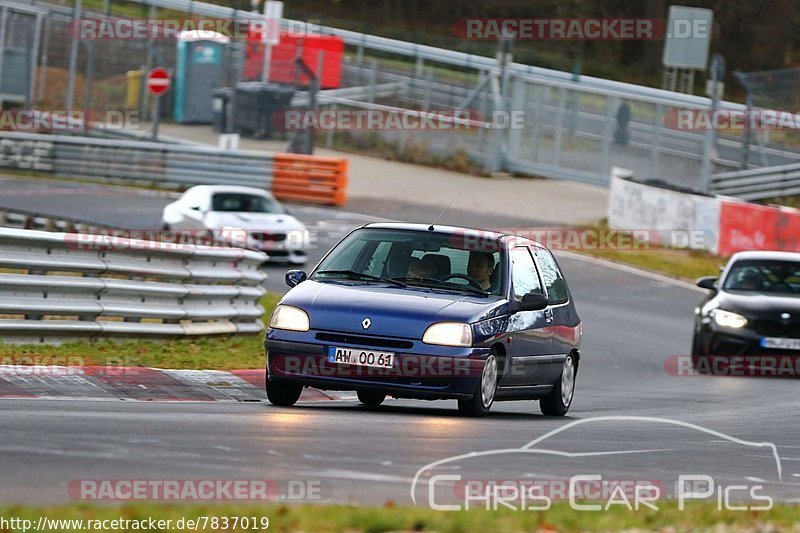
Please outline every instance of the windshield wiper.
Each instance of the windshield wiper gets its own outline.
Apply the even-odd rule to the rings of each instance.
[[[391,279],[404,282],[419,281],[435,285],[435,287],[449,289],[464,290],[483,296],[487,296],[491,294],[490,292],[478,289],[470,285],[466,285],[440,280],[434,278],[406,276],[408,277],[396,277]]]
[[[322,270],[315,272],[315,276],[319,274],[341,274],[349,276],[347,277],[366,280],[383,282],[405,288],[408,285],[399,279],[391,279],[373,275],[348,269],[334,269],[332,270]]]

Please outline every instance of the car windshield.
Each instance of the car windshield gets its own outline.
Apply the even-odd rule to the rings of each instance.
[[[499,243],[493,239],[478,245],[459,235],[422,231],[365,228],[353,232],[334,248],[313,273],[311,278],[319,280],[327,279],[348,280],[363,282],[400,282],[406,286],[459,291],[485,295],[501,295],[503,288],[504,253]]]
[[[739,260],[732,266],[726,277],[723,288],[727,290],[768,293],[793,294],[800,295],[800,262],[792,261],[746,260]]]
[[[275,200],[271,198],[263,196],[243,193],[215,193],[212,199],[212,211],[221,212],[273,213],[278,214],[284,213],[282,206]]]

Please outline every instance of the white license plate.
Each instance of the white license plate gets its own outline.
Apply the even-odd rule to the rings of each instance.
[[[761,346],[765,348],[778,349],[800,350],[800,339],[786,338],[772,338],[766,337],[761,339]]]
[[[328,352],[328,361],[332,363],[347,364],[362,366],[382,368],[392,368],[395,357],[395,353],[366,350],[351,348],[329,347]]]

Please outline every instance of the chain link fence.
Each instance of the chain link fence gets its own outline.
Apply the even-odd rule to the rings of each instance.
[[[440,127],[416,128],[379,126],[318,128],[314,133],[317,142],[325,146],[371,153],[411,162],[434,164],[461,171],[515,173],[606,185],[612,166],[630,169],[637,177],[679,188],[701,190],[711,181],[707,175],[741,169],[743,160],[760,167],[796,164],[800,159],[794,133],[774,132],[749,142],[746,131],[726,130],[711,138],[708,131],[675,126],[674,117],[677,112],[708,112],[711,100],[653,89],[511,63],[500,53],[497,60],[440,49],[433,49],[398,41],[396,48],[385,39],[314,26],[314,32],[344,36],[344,56],[307,61],[306,68],[316,72],[319,61],[341,61],[341,88],[321,90],[316,102],[301,90],[293,100],[298,108],[318,112],[391,114],[426,113],[445,119]],[[132,80],[129,73],[158,65],[175,70],[177,61],[175,40],[97,40],[79,42],[75,82],[75,107],[100,110],[137,108],[144,120],[150,107],[141,81]],[[68,0],[58,4],[36,3],[50,12],[41,34],[35,95],[39,108],[64,108],[70,60],[72,7]],[[252,44],[236,38],[225,49],[225,85],[231,86],[238,80],[260,80],[262,63],[252,60]],[[777,99],[786,107],[795,104],[797,73],[789,72],[749,78],[764,106]],[[110,15],[145,18],[190,18],[200,11],[200,2],[187,3],[184,13],[160,8],[140,0],[125,3],[110,0]],[[270,68],[283,79],[307,89],[307,76],[294,59],[278,58]],[[163,98],[162,112],[169,117],[172,97]],[[721,108],[731,110],[745,109],[741,105],[722,101]],[[138,83],[138,98],[131,99],[130,83]],[[463,115],[466,123],[446,119]],[[84,12],[83,16],[101,17],[105,14]]]

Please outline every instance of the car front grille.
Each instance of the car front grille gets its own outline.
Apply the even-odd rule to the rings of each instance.
[[[785,324],[779,320],[759,320],[756,325],[756,331],[761,335],[769,337],[800,337],[800,320],[794,320],[786,324]]]
[[[250,237],[255,240],[263,242],[281,242],[285,241],[287,237],[286,233],[276,233],[260,232],[254,231],[256,232],[249,232]]]
[[[322,341],[334,343],[350,344],[380,348],[407,349],[413,348],[414,343],[409,341],[385,338],[360,336],[356,335],[345,334],[323,333],[321,332],[316,334],[315,338]]]

